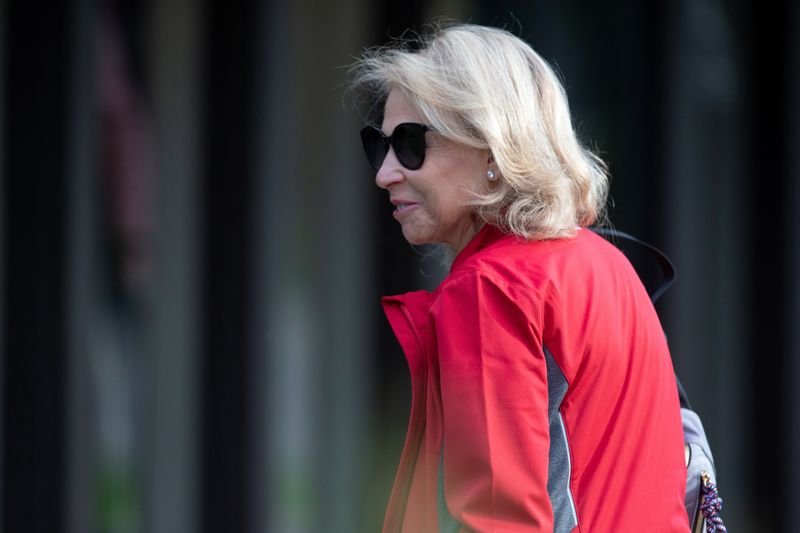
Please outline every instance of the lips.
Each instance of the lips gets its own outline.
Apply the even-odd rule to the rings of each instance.
[[[417,203],[405,200],[396,200],[394,199],[390,202],[395,205],[394,216],[399,216],[409,211],[418,205]]]

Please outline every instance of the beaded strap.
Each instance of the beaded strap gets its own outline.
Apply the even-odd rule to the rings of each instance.
[[[710,478],[707,472],[703,471],[701,474],[702,482],[702,498],[701,511],[705,520],[706,530],[707,533],[726,533],[727,531],[720,515],[723,501],[719,494],[717,486]]]

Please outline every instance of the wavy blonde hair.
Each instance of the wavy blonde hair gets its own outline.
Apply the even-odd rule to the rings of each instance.
[[[351,69],[351,83],[357,94],[366,94],[379,107],[393,88],[400,89],[437,132],[458,143],[490,151],[499,170],[499,178],[487,194],[477,194],[473,203],[478,213],[485,221],[526,239],[541,239],[573,236],[577,227],[590,226],[603,218],[609,181],[604,162],[579,142],[573,129],[565,91],[552,69],[528,44],[505,30],[468,24],[459,24],[446,27],[436,27],[423,37],[399,39],[386,46],[367,50]]]

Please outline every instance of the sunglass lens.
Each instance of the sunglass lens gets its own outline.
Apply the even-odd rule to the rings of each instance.
[[[378,171],[384,160],[388,151],[388,144],[380,133],[375,128],[367,126],[361,130],[361,137],[364,151],[368,161],[375,171]]]
[[[392,146],[399,161],[404,166],[410,170],[416,170],[420,168],[424,161],[426,144],[425,143],[425,132],[427,128],[420,124],[405,123],[397,126],[392,135]]]

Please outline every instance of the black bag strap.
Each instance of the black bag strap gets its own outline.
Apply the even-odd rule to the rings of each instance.
[[[666,292],[675,280],[676,273],[674,265],[664,252],[654,246],[631,235],[616,229],[599,227],[592,227],[591,230],[600,235],[610,239],[621,239],[635,244],[647,250],[656,260],[661,268],[663,277],[659,286],[650,293],[651,301],[654,303]]]
[[[609,240],[618,239],[627,241],[643,248],[656,260],[661,268],[662,274],[662,279],[660,283],[653,291],[649,293],[651,300],[654,303],[668,290],[674,281],[676,276],[676,271],[673,264],[666,254],[654,246],[618,229],[599,227],[592,227],[591,230]],[[676,379],[681,408],[692,409],[686,392],[679,379],[676,374]]]

